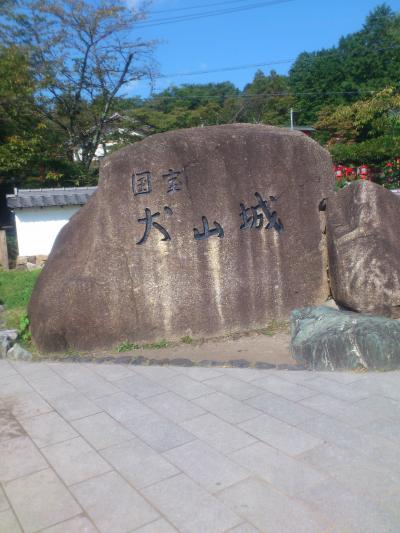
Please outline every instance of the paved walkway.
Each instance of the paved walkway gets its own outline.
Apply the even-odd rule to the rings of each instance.
[[[177,531],[191,533],[232,533],[395,532],[400,532],[400,372],[367,374],[211,368],[141,367],[68,363],[12,363],[0,360],[0,532],[93,533],[169,533]]]

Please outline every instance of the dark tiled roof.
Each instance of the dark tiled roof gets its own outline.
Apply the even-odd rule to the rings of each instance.
[[[88,200],[92,194],[96,191],[97,187],[73,187],[69,188],[59,188],[37,189],[16,189],[14,194],[7,195],[7,204],[10,209],[18,209],[38,207],[69,206],[76,205],[84,205]]]

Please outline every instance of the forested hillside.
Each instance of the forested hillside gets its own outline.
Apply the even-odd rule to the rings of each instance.
[[[96,182],[98,162],[95,155],[99,145],[106,153],[151,134],[181,128],[239,122],[261,123],[289,127],[289,111],[294,108],[296,124],[316,127],[315,138],[330,149],[336,163],[379,165],[400,156],[400,15],[383,4],[368,15],[363,26],[358,32],[342,37],[336,46],[329,49],[301,53],[286,75],[258,70],[242,91],[230,82],[173,86],[147,99],[121,97],[125,85],[146,75],[151,69],[150,57],[153,43],[141,43],[139,50],[143,57],[130,57],[128,49],[122,54],[115,36],[145,15],[139,12],[128,21],[124,2],[116,2],[113,9],[101,12],[91,3],[80,3],[81,11],[75,26],[66,28],[64,22],[77,1],[63,0],[57,9],[46,1],[29,3],[32,7],[20,12],[16,3],[10,0],[1,5],[0,30],[0,176],[3,183],[27,186],[47,186],[91,184]],[[37,40],[37,27],[43,28],[42,39]],[[74,47],[69,43],[77,38],[82,40]],[[107,50],[97,45],[107,42]],[[93,28],[93,16],[99,23]],[[65,59],[65,48],[71,54]]]

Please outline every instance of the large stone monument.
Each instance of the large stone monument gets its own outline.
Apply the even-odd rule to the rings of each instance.
[[[185,335],[212,336],[261,327],[272,319],[287,319],[292,308],[322,303],[329,293],[326,268],[326,250],[319,206],[334,184],[329,154],[316,143],[301,133],[266,126],[245,124],[183,130],[153,136],[117,152],[104,159],[98,191],[61,231],[35,289],[28,309],[34,342],[43,352],[114,347],[124,339],[135,342],[179,338]]]

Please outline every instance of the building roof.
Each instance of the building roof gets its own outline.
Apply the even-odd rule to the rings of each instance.
[[[77,206],[84,205],[88,200],[92,194],[96,191],[97,187],[71,187],[69,188],[26,189],[15,189],[13,194],[7,195],[7,206],[12,209],[18,209],[40,207],[38,208],[60,206]]]

